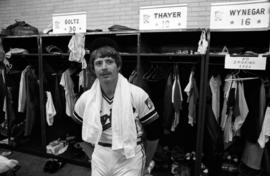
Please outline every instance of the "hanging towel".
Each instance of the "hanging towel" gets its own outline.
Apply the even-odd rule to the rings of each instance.
[[[80,33],[76,33],[76,34],[72,36],[71,40],[69,42],[68,47],[70,51],[69,60],[70,61],[74,61],[82,64],[82,69],[85,69],[87,66],[86,62],[84,58],[85,54],[85,35]]]
[[[206,38],[207,33],[204,29],[201,34],[200,39],[198,43],[197,53],[198,52],[200,54],[205,54],[207,50],[208,45],[207,36]]]
[[[46,106],[46,117],[47,123],[50,127],[51,126],[53,125],[54,119],[53,117],[56,115],[56,111],[54,106],[52,97],[51,92],[47,91],[46,92],[47,97]]]
[[[114,97],[112,108],[112,150],[116,150],[123,149],[126,158],[130,158],[135,156],[135,152],[137,140],[137,136],[136,129],[135,120],[132,108],[131,95],[130,84],[127,79],[120,74],[118,74],[118,80],[115,92]],[[102,128],[100,120],[100,114],[102,95],[99,81],[100,80],[96,79],[91,88],[86,94],[85,96],[88,96],[88,99],[86,103],[86,107],[83,115],[82,138],[87,142],[94,144],[98,143],[102,132]]]

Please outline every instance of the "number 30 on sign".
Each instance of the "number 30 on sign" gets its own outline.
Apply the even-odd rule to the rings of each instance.
[[[53,33],[57,34],[62,33],[85,33],[86,31],[86,13],[84,12],[78,12],[76,13],[72,13],[54,14],[53,17]]]

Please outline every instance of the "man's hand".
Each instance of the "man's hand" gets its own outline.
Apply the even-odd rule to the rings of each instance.
[[[145,168],[144,172],[144,176],[153,176],[151,174],[153,169],[155,165],[155,163],[152,159],[151,162],[150,162],[148,167]]]
[[[153,176],[148,172],[147,167],[144,171],[144,172],[143,176]]]
[[[146,161],[145,168],[149,167],[150,162],[154,156],[155,153],[158,145],[159,140],[146,140],[146,147],[145,145],[146,149],[145,151],[146,153]]]

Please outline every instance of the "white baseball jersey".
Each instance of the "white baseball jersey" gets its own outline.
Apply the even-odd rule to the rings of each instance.
[[[97,146],[95,146],[92,156],[91,165],[92,171],[92,175],[99,176],[109,175],[114,176],[142,176],[143,174],[145,162],[145,153],[142,144],[137,145],[135,157],[127,159],[126,158],[121,150],[112,150],[110,147],[112,143],[112,110],[113,98],[109,98],[102,92],[102,97],[100,113],[100,121],[102,125],[102,133],[99,141]],[[153,104],[148,95],[144,90],[134,85],[131,85],[131,98],[135,120],[137,135],[137,143],[142,141],[143,130],[142,126],[152,122],[158,118],[158,115]],[[87,101],[88,97],[84,96],[79,98],[76,104],[74,111],[74,118],[82,122],[84,113],[86,106]]]
[[[131,95],[133,110],[135,114],[135,118],[137,133],[138,141],[140,141],[143,134],[143,130],[142,126],[146,124],[150,123],[157,119],[158,117],[157,113],[153,104],[147,93],[144,90],[137,86],[132,84],[131,87]],[[111,121],[113,98],[111,99],[107,97],[103,92],[102,94],[102,98],[100,114],[100,119],[103,129],[103,131],[99,142],[102,143],[108,144],[112,144],[112,136]],[[83,118],[83,114],[86,107],[87,97],[80,97],[76,103],[76,105],[74,111],[74,117],[81,122],[82,122]]]

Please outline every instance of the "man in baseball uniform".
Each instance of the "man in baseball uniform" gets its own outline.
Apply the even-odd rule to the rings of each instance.
[[[122,63],[120,55],[113,47],[107,46],[103,46],[91,52],[90,61],[90,68],[95,74],[97,78],[90,89],[83,93],[77,101],[74,110],[74,117],[77,121],[82,122],[82,139],[85,141],[94,145],[94,149],[91,162],[92,170],[92,176],[140,176],[144,175],[145,169],[149,164],[155,152],[157,146],[161,128],[158,128],[158,115],[152,102],[147,93],[142,89],[128,82],[128,80],[119,73]],[[144,140],[146,137],[146,143]]]

